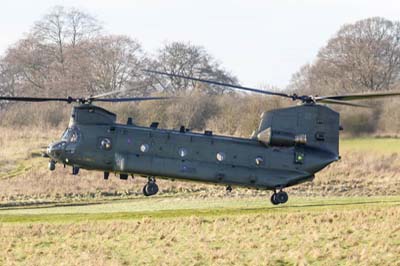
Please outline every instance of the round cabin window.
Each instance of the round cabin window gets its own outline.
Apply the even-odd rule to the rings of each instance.
[[[140,151],[144,153],[148,152],[149,150],[149,145],[147,144],[142,144],[140,147]]]
[[[103,150],[111,150],[112,146],[111,141],[109,138],[103,138],[101,141],[100,145]]]
[[[180,148],[178,151],[180,157],[185,157],[186,156],[188,152],[187,153],[187,149],[183,148]]]
[[[222,161],[224,161],[226,156],[224,155],[226,154],[222,152],[218,152],[216,156],[216,159],[221,162]]]
[[[263,157],[259,156],[257,158],[256,156],[255,162],[257,166],[259,166],[263,164],[264,162],[264,161]]]

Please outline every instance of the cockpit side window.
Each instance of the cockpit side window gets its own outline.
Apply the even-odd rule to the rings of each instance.
[[[70,138],[70,142],[73,143],[77,143],[78,141],[78,132],[74,131],[73,131]]]
[[[76,127],[71,127],[73,128],[69,128],[63,133],[62,140],[71,143],[75,143],[79,142],[80,138],[80,132],[78,128]]]
[[[66,140],[67,138],[67,136],[69,132],[69,128],[66,128],[61,137],[61,140]]]

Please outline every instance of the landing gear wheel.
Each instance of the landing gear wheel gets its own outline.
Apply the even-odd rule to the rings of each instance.
[[[274,205],[278,205],[279,203],[277,200],[277,196],[276,198],[277,194],[275,193],[273,193],[270,199],[272,204]]]
[[[151,196],[148,194],[147,193],[146,191],[147,191],[146,187],[148,186],[146,185],[145,185],[142,190],[142,191],[145,197],[146,196]]]
[[[72,169],[72,175],[78,175],[79,173],[80,168],[75,166],[73,166]]]
[[[155,182],[155,179],[152,177],[150,177],[148,182],[143,188],[143,194],[146,196],[151,196],[157,194],[159,190],[158,186]]]
[[[276,198],[277,202],[280,202],[278,203],[283,204],[287,202],[288,200],[288,195],[285,191],[281,191],[276,194]]]
[[[55,164],[57,163],[53,160],[50,160],[48,166],[48,167],[50,171],[54,171],[56,166]]]
[[[288,194],[284,191],[280,190],[282,191],[276,192],[275,190],[271,197],[271,203],[274,205],[283,204],[287,202],[288,200]]]

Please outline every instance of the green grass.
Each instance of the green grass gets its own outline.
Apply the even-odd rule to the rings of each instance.
[[[273,206],[269,201],[269,193],[235,188],[231,195],[225,195],[224,187],[178,182],[158,181],[162,194],[147,198],[133,193],[140,192],[144,179],[137,179],[124,182],[114,177],[107,181],[103,181],[100,174],[84,171],[77,177],[71,177],[66,169],[59,169],[51,173],[35,166],[28,170],[15,166],[1,165],[5,179],[0,178],[0,186],[7,195],[0,210],[0,265],[400,265],[400,181],[399,177],[400,161],[400,139],[384,139],[361,138],[341,140],[341,160],[316,175],[315,181],[288,189],[290,199],[286,205]],[[12,157],[22,153],[29,154],[24,145],[7,148],[3,153],[7,160],[26,163],[38,159],[27,156]],[[111,193],[112,197],[96,197],[102,193],[129,190],[131,199],[119,199],[118,193]],[[18,169],[16,176],[9,174]],[[17,206],[21,203],[31,206]],[[32,140],[28,145],[35,146]]]
[[[260,213],[284,213],[308,211],[320,211],[337,209],[367,208],[372,206],[377,207],[388,207],[400,204],[400,197],[367,197],[325,198],[292,198],[287,204],[283,205],[273,206],[267,198],[227,198],[223,199],[219,198],[206,200],[166,197],[154,197],[154,198],[123,200],[117,202],[93,203],[88,202],[87,205],[80,203],[75,206],[72,204],[68,206],[52,206],[4,208],[0,211],[0,222],[73,222],[93,220],[136,219],[140,219],[145,217],[160,218],[170,218],[194,216],[209,216],[236,215]]]
[[[306,198],[292,198],[288,205],[272,206],[267,199],[257,198],[251,199],[223,198],[190,200],[177,198],[156,197],[145,199],[139,199],[95,205],[0,210],[0,265],[142,265],[397,265],[400,249],[400,227],[397,223],[400,219],[400,197]]]
[[[340,151],[347,152],[351,151],[356,152],[377,153],[381,154],[396,153],[400,153],[400,138],[354,138],[350,139],[340,139]]]

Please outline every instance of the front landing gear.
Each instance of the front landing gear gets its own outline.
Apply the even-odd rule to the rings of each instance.
[[[157,194],[159,189],[157,183],[156,185],[156,181],[154,177],[149,177],[147,184],[143,187],[143,194],[146,196],[151,196]]]
[[[78,175],[79,173],[80,168],[75,166],[73,166],[72,169],[72,175]]]
[[[274,192],[271,197],[271,203],[274,205],[283,204],[287,202],[288,200],[288,194],[284,191],[280,190],[279,192],[274,191]]]
[[[50,171],[54,171],[56,167],[56,162],[54,160],[50,160],[48,166],[48,167]]]

